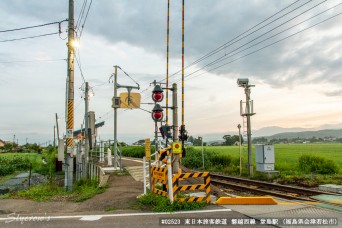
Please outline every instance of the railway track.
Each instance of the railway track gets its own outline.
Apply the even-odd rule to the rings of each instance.
[[[341,204],[332,203],[324,201],[322,201],[312,198],[312,196],[323,194],[327,195],[331,195],[342,196],[342,194],[337,194],[315,190],[298,187],[277,184],[261,181],[247,179],[243,178],[214,174],[210,173],[212,185],[213,184],[240,191],[249,192],[260,195],[268,195],[286,199],[316,202],[321,203],[328,204],[340,207],[342,206]]]

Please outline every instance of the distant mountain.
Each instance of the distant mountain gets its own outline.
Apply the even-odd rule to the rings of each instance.
[[[275,134],[271,136],[266,137],[266,138],[271,139],[279,139],[286,138],[290,139],[297,138],[308,139],[313,137],[320,138],[329,137],[338,138],[342,138],[342,129],[334,130],[336,129],[330,129],[326,130],[312,131],[292,132],[282,133]]]
[[[295,132],[300,132],[310,130],[312,129],[304,128],[286,128],[275,126],[269,126],[271,127],[267,127],[261,128],[257,130],[252,130],[252,136],[254,137],[269,136],[280,133]]]

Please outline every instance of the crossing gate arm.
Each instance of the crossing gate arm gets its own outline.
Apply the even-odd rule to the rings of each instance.
[[[182,202],[186,201],[187,202],[197,202],[206,201],[206,203],[210,203],[211,199],[210,194],[210,177],[209,172],[197,172],[193,173],[185,173],[177,174],[172,178],[173,192],[174,196],[176,192],[184,191],[203,190],[205,191],[206,196],[204,197],[200,197],[180,198],[176,198],[175,196],[175,200]],[[181,186],[178,185],[178,180],[180,179],[195,178],[199,178],[201,177],[205,178],[204,179],[204,184],[185,185]]]

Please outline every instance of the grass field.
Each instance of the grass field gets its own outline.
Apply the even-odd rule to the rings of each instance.
[[[328,159],[334,160],[340,168],[340,171],[342,171],[342,144],[331,144],[325,143],[327,144],[278,144],[274,145],[275,149],[275,169],[283,171],[290,170],[296,170],[298,166],[298,160],[301,155],[312,155],[324,157]],[[215,152],[221,154],[229,155],[234,158],[239,159],[239,146],[208,146],[204,148],[204,152],[207,153]],[[248,152],[247,145],[243,145],[242,148],[243,165],[247,165],[247,156]],[[253,162],[255,165],[255,156],[254,145],[252,152],[253,158]],[[200,151],[203,149],[200,147],[195,147],[196,151]]]

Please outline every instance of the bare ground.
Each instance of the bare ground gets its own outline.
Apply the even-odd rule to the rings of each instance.
[[[106,211],[126,210],[131,211],[135,210],[134,206],[137,196],[143,193],[143,183],[134,180],[130,175],[119,176],[111,174],[108,182],[109,186],[104,193],[97,195],[92,198],[82,202],[72,202],[60,199],[51,202],[36,202],[31,200],[17,199],[0,199],[0,214],[7,214],[11,213],[22,214],[39,213],[37,214],[46,213],[80,213],[93,212],[103,213]]]

